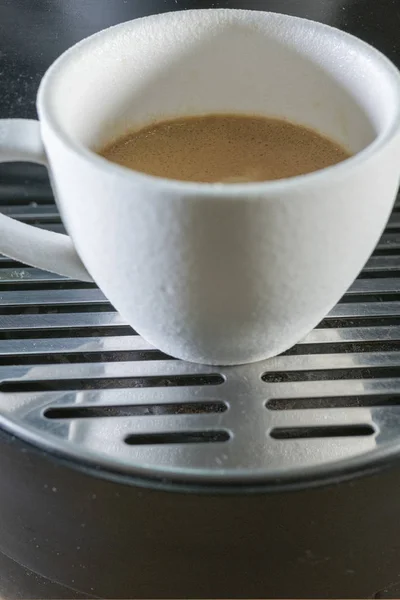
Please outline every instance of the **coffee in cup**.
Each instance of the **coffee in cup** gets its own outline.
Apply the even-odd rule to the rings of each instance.
[[[191,116],[156,122],[121,136],[98,152],[105,158],[120,165],[155,176],[179,180],[210,183],[236,183],[277,180],[309,173],[338,163],[349,157],[350,153],[337,142],[310,128],[281,119],[247,115],[222,114]]]

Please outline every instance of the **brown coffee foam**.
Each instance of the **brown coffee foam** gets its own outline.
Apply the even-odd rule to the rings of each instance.
[[[149,174],[172,179],[200,182],[242,182],[275,180],[312,172],[345,160],[350,155],[343,147],[312,129],[279,119],[244,115],[209,115],[205,116],[189,117],[159,122],[125,135],[103,149],[99,154],[111,161],[129,168]]]

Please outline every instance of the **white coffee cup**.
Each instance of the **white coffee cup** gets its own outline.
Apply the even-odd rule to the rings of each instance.
[[[335,305],[362,268],[384,229],[398,188],[400,169],[400,74],[381,53],[354,37],[319,23],[274,13],[211,9],[162,14],[118,25],[88,38],[62,55],[49,69],[40,86],[37,108],[41,122],[16,120],[0,121],[0,161],[24,160],[47,164],[61,216],[70,237],[36,229],[1,215],[0,252],[25,263],[79,279],[94,280],[126,321],[153,345],[176,357],[208,364],[233,364],[261,360],[288,349],[310,331]],[[356,155],[339,164],[314,173],[275,182],[239,184],[210,184],[172,181],[135,172],[107,161],[93,152],[103,144],[134,127],[168,117],[216,112],[257,114],[280,117],[313,127],[343,144]]]

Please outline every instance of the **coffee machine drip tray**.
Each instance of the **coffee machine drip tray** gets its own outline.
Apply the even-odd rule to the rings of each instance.
[[[397,204],[379,244],[360,276],[330,314],[302,342],[283,355],[252,365],[223,368],[203,366],[174,360],[155,349],[128,327],[95,285],[69,280],[0,257],[0,424],[9,431],[42,448],[119,473],[130,473],[152,479],[221,486],[236,484],[290,485],[343,477],[376,466],[378,462],[400,451],[400,203]],[[8,215],[52,231],[64,231],[43,169],[28,165],[1,166],[0,210]]]

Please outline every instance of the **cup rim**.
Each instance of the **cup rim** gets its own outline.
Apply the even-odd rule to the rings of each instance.
[[[341,162],[313,172],[276,180],[257,182],[227,183],[215,182],[211,183],[177,180],[148,174],[111,162],[73,139],[57,121],[48,100],[54,74],[65,66],[70,56],[96,38],[100,38],[112,30],[127,27],[142,20],[155,19],[162,21],[178,14],[184,18],[192,13],[238,13],[252,15],[261,12],[256,10],[213,8],[211,9],[194,9],[183,11],[173,11],[148,16],[123,22],[107,28],[85,38],[65,51],[51,64],[41,81],[37,96],[37,108],[41,124],[45,124],[67,148],[77,156],[89,162],[91,166],[103,172],[145,185],[157,188],[161,187],[166,191],[199,196],[217,195],[234,197],[253,196],[269,193],[274,195],[295,189],[300,192],[304,188],[321,184],[328,184],[368,161],[370,157],[392,141],[400,132],[400,72],[390,59],[374,47],[356,36],[321,22],[305,18],[269,11],[261,11],[263,15],[287,21],[305,23],[309,26],[328,31],[333,35],[349,41],[361,51],[367,52],[372,59],[382,67],[391,83],[397,97],[397,109],[389,126],[379,133],[371,143],[360,151]]]

